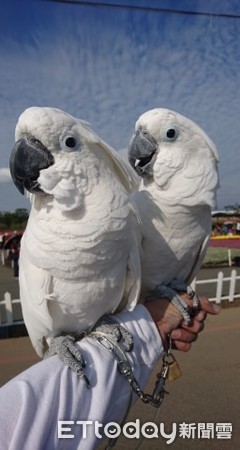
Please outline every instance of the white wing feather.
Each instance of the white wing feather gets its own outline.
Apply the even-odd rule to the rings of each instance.
[[[55,164],[41,171],[38,180],[42,189],[47,195],[31,194],[32,208],[22,244],[20,264],[20,275],[21,297],[24,316],[30,337],[37,352],[41,357],[51,337],[64,332],[74,332],[79,333],[92,327],[99,317],[106,313],[111,313],[124,307],[131,309],[137,302],[140,294],[141,270],[139,251],[135,235],[139,225],[138,217],[128,193],[135,188],[138,178],[129,166],[83,122],[70,116],[59,110],[48,108],[31,108],[20,117],[17,127],[16,136],[17,140],[25,133],[31,133],[47,147],[54,155]],[[59,148],[62,132],[62,127],[80,136],[81,146],[80,151],[66,153]]]
[[[157,147],[152,163],[152,177],[149,176],[142,180],[138,191],[133,197],[138,207],[142,221],[141,227],[142,241],[142,297],[149,295],[158,284],[171,282],[175,278],[190,283],[199,269],[205,255],[211,231],[211,207],[214,207],[216,200],[216,192],[218,185],[218,173],[217,169],[218,155],[215,145],[199,126],[189,119],[173,111],[161,108],[148,111],[141,116],[136,123],[136,130],[140,129],[156,141]],[[172,141],[165,136],[168,129],[177,129],[176,139]]]

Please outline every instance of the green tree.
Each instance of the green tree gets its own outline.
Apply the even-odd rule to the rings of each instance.
[[[28,209],[20,208],[15,210],[15,212],[0,212],[0,229],[6,231],[10,230],[23,229],[26,227],[27,222],[29,215]]]
[[[21,208],[19,208],[15,210],[14,216],[15,222],[20,224],[25,223],[27,222],[29,215],[29,213],[27,209]]]
[[[4,223],[6,227],[10,228],[13,222],[13,213],[9,212],[5,212],[2,217],[3,223]]]

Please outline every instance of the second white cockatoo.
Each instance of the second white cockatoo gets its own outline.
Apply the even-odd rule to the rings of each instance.
[[[32,107],[27,109],[20,115],[16,128],[16,142],[10,158],[10,168],[13,180],[22,194],[26,190],[30,192],[31,210],[26,230],[21,242],[20,261],[20,294],[24,318],[31,341],[39,356],[42,356],[54,338],[65,333],[79,333],[90,330],[102,315],[112,313],[123,308],[132,309],[138,301],[141,283],[139,251],[136,236],[138,225],[138,218],[129,195],[136,186],[136,175],[132,168],[123,163],[118,154],[92,130],[87,123],[61,110],[47,107]]]
[[[207,249],[209,238],[211,234],[211,208],[215,206],[218,183],[218,154],[214,143],[198,125],[188,118],[174,111],[162,108],[156,108],[143,113],[136,122],[135,132],[131,139],[129,146],[129,160],[134,169],[142,178],[139,189],[133,196],[139,210],[142,222],[141,228],[142,240],[142,297],[150,296],[157,288],[158,295],[168,295],[174,297],[173,289],[184,290],[185,283],[189,285],[200,268]],[[178,296],[178,303],[186,321],[190,321],[189,310],[184,302]],[[167,285],[168,289],[162,289]]]

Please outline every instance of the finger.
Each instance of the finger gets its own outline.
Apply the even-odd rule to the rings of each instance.
[[[200,322],[204,321],[205,320],[207,316],[207,312],[203,310],[200,310],[194,317],[194,319]]]
[[[188,329],[179,328],[171,332],[171,337],[173,341],[180,341],[190,343],[196,341],[198,337],[198,331],[195,332],[191,331],[186,330]]]
[[[204,328],[205,324],[203,320],[196,320],[194,317],[192,324],[190,325],[184,322],[182,322],[181,327],[181,329],[183,329],[189,332],[197,333],[201,332]]]
[[[184,352],[188,352],[191,348],[191,343],[181,342],[183,341],[177,341],[177,340],[173,342],[172,347],[173,349]]]
[[[205,316],[206,314],[210,314],[214,315],[219,314],[219,313],[221,310],[220,306],[212,302],[210,302],[206,296],[203,296],[199,295],[198,298],[200,303],[198,312],[196,312],[196,316],[197,318],[200,311],[204,311]],[[188,294],[184,293],[182,296],[186,302],[187,302],[190,307],[192,306],[192,300],[189,298]],[[201,313],[201,314],[199,317],[201,321],[201,316],[204,313]],[[203,321],[205,317],[203,315]]]
[[[203,296],[199,296],[199,298],[202,311],[203,310],[209,314],[215,315],[219,314],[221,310],[220,306],[216,304],[209,301],[207,297]]]

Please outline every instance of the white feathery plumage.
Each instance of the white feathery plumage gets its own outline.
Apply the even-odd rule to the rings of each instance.
[[[130,141],[129,150],[129,160],[139,174],[143,177],[138,191],[133,196],[139,210],[142,221],[141,229],[142,237],[142,296],[149,295],[159,283],[168,283],[175,279],[190,283],[200,268],[205,255],[211,231],[211,207],[214,207],[216,200],[216,192],[218,185],[218,172],[217,168],[218,156],[215,145],[202,129],[191,120],[174,111],[162,108],[156,108],[142,114],[136,122],[135,133]]]
[[[132,309],[138,300],[140,289],[140,261],[135,231],[138,226],[138,217],[128,194],[136,187],[136,177],[134,171],[121,161],[119,155],[94,132],[85,122],[75,118],[61,110],[50,108],[31,107],[24,111],[19,118],[16,128],[16,142],[20,142],[22,138],[30,136],[34,145],[37,139],[50,153],[54,160],[52,164],[40,170],[37,183],[42,192],[37,192],[33,189],[30,195],[31,209],[29,220],[21,243],[20,262],[20,293],[24,318],[31,340],[38,354],[42,356],[52,338],[59,334],[89,330],[102,315],[125,307]],[[14,153],[12,164],[13,168],[17,158]]]

